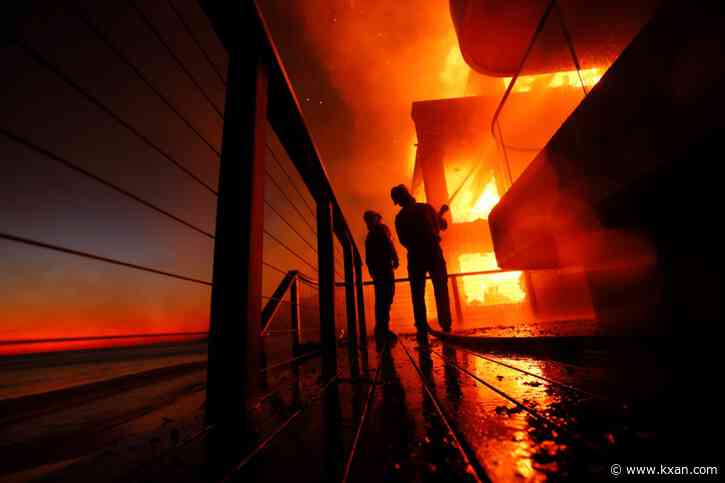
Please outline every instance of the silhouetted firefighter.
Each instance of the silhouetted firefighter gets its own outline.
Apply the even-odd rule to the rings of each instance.
[[[390,230],[382,221],[382,215],[373,211],[366,211],[363,217],[368,229],[368,233],[365,243],[365,254],[368,270],[374,282],[375,292],[375,300],[376,336],[387,336],[389,332],[390,311],[394,296],[395,286],[394,271],[399,265],[399,259],[392,240]]]
[[[447,282],[447,272],[446,263],[440,245],[440,231],[447,229],[447,224],[440,214],[429,204],[417,202],[404,185],[398,185],[391,189],[391,196],[394,203],[401,206],[400,212],[396,215],[395,224],[398,239],[408,252],[408,268],[416,328],[420,334],[426,334],[428,329],[425,299],[425,276],[430,273],[433,284],[439,323],[443,331],[451,331],[451,316]],[[448,208],[444,206],[442,212]]]

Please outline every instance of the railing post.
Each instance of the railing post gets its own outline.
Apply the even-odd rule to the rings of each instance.
[[[294,358],[299,354],[299,350],[301,339],[300,306],[299,301],[300,297],[299,290],[299,283],[300,285],[299,277],[296,276],[293,281],[290,287],[290,300],[291,316],[290,316],[292,336],[292,352]]]
[[[319,292],[320,338],[322,353],[322,376],[325,381],[336,375],[337,368],[336,351],[335,296],[335,266],[332,203],[327,199],[322,197],[316,200],[317,224],[318,265]]]
[[[229,48],[229,64],[219,179],[210,317],[206,413],[207,424],[227,427],[238,426],[247,428],[247,406],[259,381],[261,335],[260,328],[262,273],[265,134],[268,83],[267,70],[261,57],[262,36],[256,35],[242,47],[241,42]],[[255,24],[249,31],[258,32]]]
[[[457,322],[459,326],[463,326],[464,319],[461,300],[460,289],[457,277],[449,278],[451,283],[454,302],[454,305]]]
[[[295,276],[290,287],[290,307],[291,311],[290,318],[290,326],[292,338],[292,358],[296,357],[300,355],[300,347],[302,334],[301,327],[300,304],[300,281],[299,276]],[[293,387],[293,404],[299,407],[302,403],[302,381],[299,364],[295,363],[291,367],[295,381]]]
[[[365,314],[365,309],[364,294],[362,261],[359,253],[355,250],[354,257],[355,278],[358,318],[360,344],[365,347],[367,343],[367,338]]]
[[[351,351],[357,351],[357,322],[355,292],[355,281],[353,261],[353,254],[351,240],[345,239],[343,242],[343,254],[344,274],[345,292],[346,312],[348,339]]]
[[[355,293],[355,279],[353,259],[353,241],[349,235],[343,239],[343,254],[346,314],[348,338],[348,352],[350,363],[350,371],[352,379],[357,379],[359,375],[358,343],[357,340],[357,319]]]

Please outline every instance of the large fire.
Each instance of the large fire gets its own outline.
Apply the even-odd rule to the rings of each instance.
[[[446,170],[446,179],[449,193],[455,194],[450,202],[452,224],[465,223],[488,219],[489,214],[499,201],[501,196],[494,175],[487,180],[469,176],[465,179],[465,170],[450,168],[454,164],[466,165],[466,163],[454,163],[448,159]],[[490,305],[508,303],[519,303],[527,297],[522,285],[522,272],[506,272],[464,277],[460,279],[467,304]],[[513,92],[525,92],[563,87],[574,88],[593,86],[599,81],[606,69],[590,68],[578,71],[574,70],[537,75],[526,75],[518,77]],[[470,69],[464,60],[458,47],[455,43],[449,50],[445,58],[439,74],[439,79],[444,96],[451,98],[465,96],[466,86],[471,74]],[[448,254],[455,257],[462,273],[499,270],[494,252]],[[416,146],[412,146],[408,168],[411,175],[413,171]],[[415,186],[417,199],[425,198],[421,184]],[[502,79],[504,88],[508,87],[513,78],[507,77]]]
[[[474,199],[475,193],[471,186],[469,181],[452,201],[450,206],[451,210],[452,220],[455,223],[470,222],[480,219],[487,220],[489,214],[499,201],[500,197],[495,178],[491,177],[490,181],[486,184],[482,192],[477,199]]]
[[[502,273],[462,277],[463,289],[468,304],[477,303],[491,305],[505,303],[517,303],[522,301],[526,295],[521,286],[521,272],[508,272]],[[500,199],[495,177],[491,177],[478,198],[474,198],[474,190],[469,186],[465,186],[451,203],[452,220],[454,223],[471,222],[480,219],[486,220],[493,209]],[[484,253],[467,253],[458,255],[458,262],[462,272],[473,272],[493,270],[499,269],[495,256],[493,252]]]
[[[519,303],[527,296],[521,286],[522,272],[518,271],[483,275],[467,276],[462,278],[464,291],[467,304],[478,303],[490,305],[506,303]],[[459,255],[458,259],[462,272],[473,272],[491,270],[498,270],[498,266],[493,252],[473,253]]]

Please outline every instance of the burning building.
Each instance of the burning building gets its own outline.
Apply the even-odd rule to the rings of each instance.
[[[630,2],[617,1],[598,6],[577,2],[541,2],[522,0],[510,2],[453,0],[449,5],[460,48],[460,62],[473,68],[465,77],[452,75],[456,58],[448,57],[443,75],[466,85],[463,91],[468,96],[413,102],[412,112],[417,138],[412,184],[414,193],[436,207],[450,205],[450,227],[442,242],[451,273],[499,272],[455,277],[450,285],[459,321],[472,316],[477,323],[512,322],[567,318],[594,319],[590,285],[583,263],[552,264],[532,262],[518,267],[502,259],[501,244],[492,239],[488,216],[502,198],[587,96],[626,46],[652,15],[657,3],[652,1]],[[528,251],[530,260],[547,251],[538,247]],[[562,214],[576,206],[561,206]],[[618,19],[612,26],[602,19]],[[528,242],[524,235],[517,240],[524,245]]]
[[[435,206],[449,205],[451,223],[443,242],[449,266],[449,271],[453,273],[497,270],[487,219],[489,213],[505,190],[505,170],[496,154],[495,143],[490,136],[480,136],[486,129],[481,129],[495,108],[495,99],[487,97],[468,97],[462,98],[417,102],[413,104],[412,115],[416,127],[418,143],[416,154],[413,188],[414,192],[423,191],[428,202]],[[459,317],[462,312],[461,304],[476,304],[519,303],[525,298],[520,271],[497,275],[495,280],[481,276],[466,277],[453,284],[454,300]]]
[[[506,87],[513,81],[488,126],[504,154],[511,185],[489,217],[497,263],[508,270],[542,270],[581,269],[601,328],[605,333],[667,333],[677,331],[684,319],[715,321],[722,315],[721,276],[713,267],[708,255],[717,252],[704,207],[713,205],[719,177],[699,175],[693,167],[719,149],[722,128],[722,44],[718,24],[722,17],[721,5],[705,1],[685,8],[675,2],[606,2],[596,6],[588,2],[487,1],[453,0],[450,7],[463,57],[477,73],[498,76]],[[562,103],[573,71],[581,88],[567,113],[534,107],[536,91],[549,98],[557,90]]]
[[[570,316],[587,318],[592,315],[586,284],[578,272],[556,273],[511,271],[499,272],[488,221],[489,214],[517,176],[531,159],[533,153],[519,152],[506,159],[488,127],[501,98],[494,96],[472,96],[467,97],[414,102],[412,113],[418,139],[413,180],[413,191],[437,208],[445,204],[450,206],[449,227],[442,242],[450,273],[488,273],[455,277],[451,284],[455,311],[459,319],[473,318],[478,322],[514,323],[555,316],[559,318]],[[578,99],[576,87],[559,81],[563,76],[552,75],[545,78],[552,92],[543,97],[537,92],[518,91],[512,94],[513,102],[525,102],[533,97],[558,119],[564,117]],[[570,296],[568,302],[562,302],[560,295],[553,305],[551,294],[557,287]],[[527,130],[550,131],[556,127],[532,123]],[[548,293],[544,300],[539,300],[538,293]]]

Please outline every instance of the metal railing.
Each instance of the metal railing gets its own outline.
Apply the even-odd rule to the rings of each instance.
[[[26,89],[7,90],[8,104],[0,130],[8,166],[17,152],[17,173],[27,157],[45,163],[40,174],[49,179],[70,175],[115,200],[118,218],[125,216],[125,210],[141,210],[136,221],[153,228],[160,219],[184,238],[162,237],[154,248],[139,242],[139,251],[125,246],[122,239],[92,244],[106,230],[123,225],[132,234],[142,233],[138,226],[125,226],[113,217],[84,219],[83,212],[57,220],[47,229],[28,215],[0,224],[0,242],[17,247],[27,247],[130,271],[129,279],[142,274],[202,288],[198,300],[210,300],[206,417],[208,426],[247,427],[245,409],[259,395],[262,373],[299,360],[303,333],[314,334],[326,380],[336,378],[339,332],[343,330],[350,352],[366,339],[361,257],[266,23],[253,1],[233,2],[210,0],[190,4],[175,0],[154,4],[126,0],[117,2],[124,21],[109,29],[110,16],[94,3],[46,5],[48,24],[21,17],[3,50],[14,87],[27,83]],[[281,335],[273,325],[285,297],[289,295],[293,360],[262,365],[263,339]],[[71,221],[83,227],[83,236],[68,229],[65,238],[55,226]],[[95,339],[91,336],[39,338],[42,342]],[[178,252],[191,261],[184,269],[170,261]],[[111,334],[108,339],[144,338],[141,326],[138,334]],[[169,40],[177,35],[190,43],[188,52]],[[72,32],[67,41],[55,42],[55,31]],[[189,302],[168,289],[168,299],[180,304]],[[140,50],[129,46],[129,37],[148,49]],[[344,281],[349,288],[336,292],[335,281]],[[283,282],[270,294],[267,290],[281,276]],[[32,201],[42,200],[45,193],[37,189]],[[34,214],[57,215],[33,206]],[[211,263],[202,263],[206,253],[213,255],[213,269]],[[42,99],[59,103],[42,109]],[[169,23],[159,20],[158,9],[165,15]],[[317,327],[302,327],[314,318]],[[214,206],[210,213],[199,213],[207,206]],[[204,332],[188,332],[198,339]],[[25,336],[17,342],[33,344]]]
[[[570,320],[588,320],[594,317],[593,310],[584,273],[578,269],[543,269],[526,271],[496,269],[447,274],[454,331],[486,330],[510,328],[526,332],[527,328],[540,323]],[[393,331],[414,332],[412,302],[408,277],[395,278],[395,294],[390,314],[390,326]],[[425,299],[429,323],[437,319],[437,308],[432,285],[429,275],[426,279]],[[363,282],[367,307],[373,307],[375,299],[373,280]],[[502,282],[499,275],[520,274],[518,280],[514,278]],[[455,287],[459,288],[460,306],[455,308],[454,291]],[[517,287],[518,297],[506,291]],[[565,296],[560,295],[559,290],[565,290]]]
[[[319,292],[320,342],[323,359],[323,377],[328,379],[336,375],[335,282],[335,237],[342,248],[346,280],[362,281],[360,255],[325,170],[278,52],[261,13],[253,2],[232,5],[221,1],[208,1],[201,4],[230,56],[221,162],[219,199],[215,245],[207,413],[210,420],[229,420],[239,414],[238,408],[248,401],[258,373],[258,327],[240,328],[239,314],[261,312],[258,294],[260,290],[262,262],[260,241],[263,235],[258,219],[262,216],[264,202],[259,182],[265,171],[263,151],[265,118],[273,129],[305,185],[314,198],[316,227],[308,226],[317,238],[316,248],[317,264],[301,259],[309,268],[317,270],[317,288]],[[352,349],[356,349],[357,317],[364,317],[363,300],[356,300],[354,291],[347,291],[348,336]],[[229,398],[228,379],[239,381],[239,392]],[[248,164],[239,163],[240,158],[249,160]],[[238,365],[240,353],[245,363]]]
[[[321,354],[319,344],[315,344],[306,351],[302,351],[303,343],[303,337],[301,284],[305,284],[316,288],[319,284],[298,271],[290,271],[283,278],[273,293],[271,297],[266,297],[267,301],[262,311],[261,324],[261,334],[263,338],[277,335],[282,336],[289,335],[291,339],[291,358],[268,365],[266,359],[266,354],[263,354],[262,370],[266,371],[275,368],[286,367],[299,362],[309,357]],[[276,319],[280,309],[284,304],[287,296],[289,296],[289,325],[287,330],[272,330],[272,326]]]
[[[516,272],[519,270],[508,270],[496,269],[494,270],[487,270],[464,272],[448,273],[448,278],[451,279],[459,278],[469,276],[492,275],[495,274]],[[409,282],[411,280],[407,277],[398,277],[394,279],[395,283]],[[374,281],[370,280],[363,281],[363,286],[370,286],[374,285]],[[426,281],[431,279],[430,275],[426,275]],[[338,286],[344,286],[344,284],[339,283]]]

